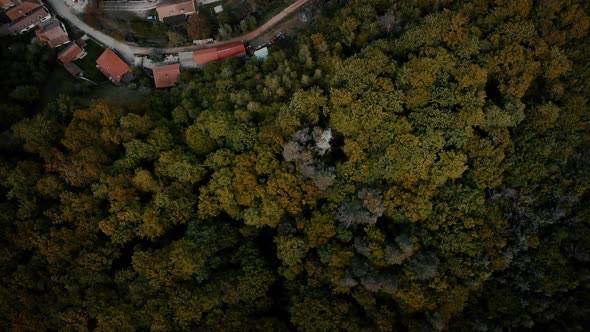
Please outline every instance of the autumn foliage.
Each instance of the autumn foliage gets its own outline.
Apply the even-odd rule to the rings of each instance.
[[[387,0],[324,1],[325,14],[316,18],[308,30],[272,48],[268,59],[234,59],[182,74],[180,87],[153,93],[140,108],[116,105],[98,100],[87,105],[63,96],[29,118],[6,121],[0,163],[0,330],[193,331],[365,331],[584,330],[590,300],[589,281],[590,159],[588,61],[590,54],[590,4],[585,1],[391,1]],[[1,95],[2,110],[27,109],[23,99]],[[194,14],[188,27],[204,38],[200,17]]]

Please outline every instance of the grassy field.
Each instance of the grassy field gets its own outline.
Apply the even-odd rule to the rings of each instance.
[[[109,82],[91,88],[90,90],[82,99],[89,102],[96,99],[100,99],[105,100],[111,103],[123,106],[143,105],[148,95],[150,94],[151,90],[141,91],[138,89],[132,89],[123,86],[119,87],[115,86]]]
[[[107,79],[96,67],[96,62],[97,58],[101,55],[104,50],[104,48],[99,45],[91,39],[87,41],[87,45],[84,47],[88,54],[83,58],[74,62],[84,71],[83,76],[97,83],[107,81]]]
[[[167,33],[171,30],[163,23],[158,21],[136,20],[129,23],[133,34],[138,38],[150,39],[153,38],[167,38]]]

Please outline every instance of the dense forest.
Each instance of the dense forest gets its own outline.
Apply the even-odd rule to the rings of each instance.
[[[590,95],[590,3],[584,0],[352,0],[323,2],[323,14],[303,33],[280,43],[265,61],[235,59],[182,73],[182,84],[173,90],[155,91],[143,105],[118,106],[97,100],[88,106],[67,95],[33,109],[26,101],[36,83],[20,82],[10,87],[3,76],[0,176],[0,329],[14,331],[187,331],[487,331],[518,330],[583,331],[590,316],[590,147],[588,99]]]

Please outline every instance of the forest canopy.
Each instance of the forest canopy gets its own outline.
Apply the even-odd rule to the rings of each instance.
[[[590,148],[588,100],[590,93],[590,3],[582,0],[401,0],[320,1],[324,12],[307,30],[275,46],[266,61],[234,59],[208,65],[203,70],[183,71],[179,88],[155,92],[141,105],[120,106],[97,100],[88,105],[65,95],[33,112],[27,97],[36,89],[35,82],[1,83],[9,93],[0,98],[3,117],[0,168],[0,329],[16,331],[70,330],[75,331],[199,330],[208,331],[392,331],[583,330],[590,310],[590,194]],[[3,53],[2,64],[18,61]]]

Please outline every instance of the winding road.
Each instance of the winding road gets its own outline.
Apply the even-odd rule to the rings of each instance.
[[[252,32],[228,40],[220,41],[204,45],[194,45],[182,47],[168,48],[156,48],[140,47],[131,45],[118,41],[112,37],[90,26],[84,22],[65,4],[64,0],[45,0],[50,6],[55,14],[64,20],[75,26],[100,43],[105,47],[112,48],[129,63],[133,63],[135,55],[149,55],[152,51],[157,51],[164,54],[176,54],[180,52],[187,52],[202,49],[220,46],[239,41],[248,41],[256,38],[264,33],[276,25],[282,20],[299,9],[304,5],[314,0],[296,0],[289,6]]]

